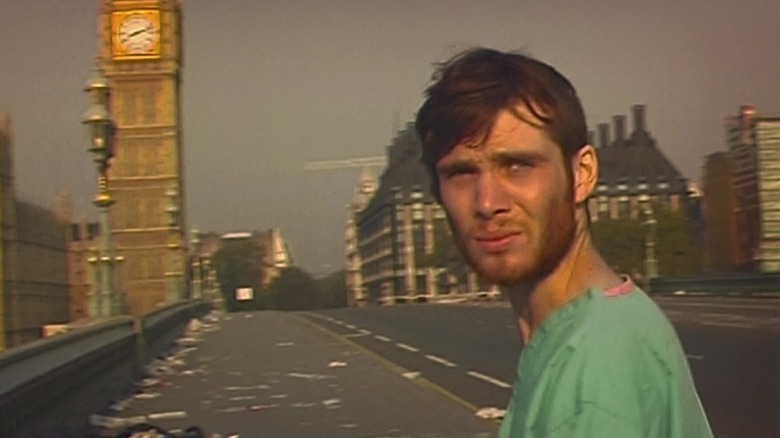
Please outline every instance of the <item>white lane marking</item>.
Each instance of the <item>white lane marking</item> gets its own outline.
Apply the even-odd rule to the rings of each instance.
[[[339,325],[345,325],[345,323],[343,321],[339,320],[335,320],[332,322],[334,322]]]
[[[751,324],[749,324],[738,322],[722,322],[706,321],[702,321],[701,324],[706,325],[715,326],[719,326],[733,328],[741,328],[750,329],[755,327]]]
[[[374,338],[383,342],[390,342],[391,340],[390,338],[380,335],[375,335]]]
[[[371,331],[363,329],[360,329],[359,332],[364,335],[371,335],[372,333]]]
[[[350,324],[346,324],[345,327],[349,328],[347,329],[355,330],[357,329],[354,325]]]
[[[498,379],[486,375],[475,371],[470,371],[466,373],[470,376],[489,383],[502,388],[511,388],[511,385]]]
[[[690,359],[697,360],[703,360],[704,358],[704,356],[703,355],[687,354],[686,353],[686,357]]]
[[[456,364],[440,357],[433,355],[425,355],[425,358],[429,360],[440,364],[446,367],[456,367]]]
[[[396,343],[395,345],[400,348],[411,352],[419,352],[419,349],[416,348],[412,346],[402,343]]]
[[[352,333],[344,335],[345,338],[354,338],[363,337],[367,336],[367,334],[361,333]]]

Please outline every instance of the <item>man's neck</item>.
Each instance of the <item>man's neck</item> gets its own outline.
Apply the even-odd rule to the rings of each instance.
[[[565,256],[551,273],[539,281],[525,287],[505,288],[517,320],[523,340],[527,343],[545,319],[555,311],[574,299],[588,291],[590,287],[609,288],[620,284],[621,278],[611,270],[601,257],[593,245],[588,231],[581,229],[575,234],[575,239]]]

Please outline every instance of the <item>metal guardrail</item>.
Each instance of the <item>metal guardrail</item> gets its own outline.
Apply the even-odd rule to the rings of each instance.
[[[750,295],[760,296],[767,295],[780,295],[780,272],[778,273],[733,274],[707,275],[703,276],[670,278],[656,278],[651,281],[650,288],[652,294],[672,294],[676,293],[720,295],[745,296]]]
[[[190,319],[204,315],[211,308],[204,301],[188,301],[159,309],[143,317],[117,317],[79,328],[67,333],[40,340],[0,352],[0,438],[51,437],[84,437],[88,432],[88,418],[122,395],[141,374],[146,363],[169,348],[182,332]]]

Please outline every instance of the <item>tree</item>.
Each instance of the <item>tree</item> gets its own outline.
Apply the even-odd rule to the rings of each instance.
[[[317,308],[327,308],[346,307],[347,303],[347,293],[344,269],[336,272],[332,273],[325,277],[317,280],[318,292],[319,292]]]
[[[268,308],[283,310],[306,310],[316,308],[318,304],[318,286],[310,274],[298,267],[293,266],[284,269],[270,286],[268,293],[270,300]]]
[[[214,265],[226,305],[228,311],[245,310],[254,310],[268,307],[261,293],[261,286],[263,282],[263,249],[252,239],[242,239],[233,241],[228,241],[214,254]],[[236,290],[242,287],[248,287],[254,290],[254,300],[238,302],[235,296]]]
[[[656,232],[657,248],[657,256],[659,263],[659,272],[665,277],[683,276],[700,273],[703,265],[703,250],[696,244],[694,223],[687,215],[681,212],[672,212],[668,210],[662,209],[656,213],[658,223]]]
[[[684,212],[675,212],[656,204],[653,211],[656,220],[655,233],[655,251],[659,274],[664,277],[670,277],[694,274],[701,271],[702,261],[702,251],[695,243],[693,223]],[[596,246],[609,264],[618,272],[633,275],[639,273],[644,274],[644,266],[648,225],[641,219],[601,219],[591,225],[592,235]]]
[[[639,220],[625,218],[623,219],[602,219],[592,224],[591,229],[595,245],[609,265],[618,272],[631,275],[637,273],[644,272],[644,255],[645,229]]]

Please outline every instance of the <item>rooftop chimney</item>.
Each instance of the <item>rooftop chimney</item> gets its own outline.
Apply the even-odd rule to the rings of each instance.
[[[615,140],[616,144],[620,145],[624,143],[625,139],[625,115],[614,115],[613,118],[615,133]]]
[[[641,104],[637,104],[632,106],[633,112],[633,122],[634,132],[643,132],[646,130],[645,123],[645,105]]]
[[[609,146],[610,141],[609,134],[609,123],[599,123],[598,125],[599,147],[602,148]]]

